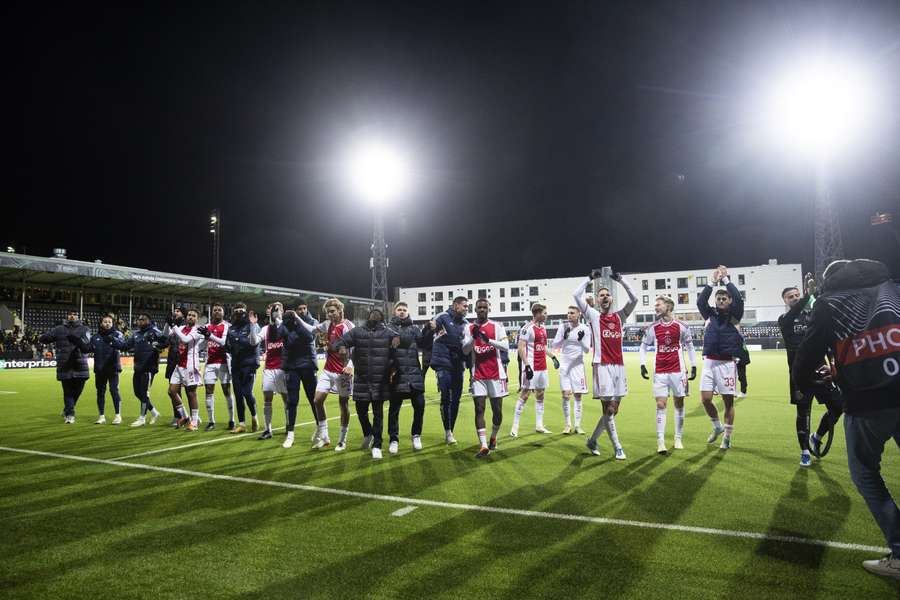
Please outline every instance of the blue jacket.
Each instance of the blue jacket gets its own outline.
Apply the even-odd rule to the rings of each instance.
[[[703,355],[717,357],[725,360],[738,356],[744,341],[735,325],[743,318],[744,308],[744,303],[739,291],[735,285],[729,281],[726,288],[732,299],[732,303],[726,311],[719,311],[715,306],[710,306],[708,302],[713,288],[707,284],[698,296],[697,303],[698,308],[703,318],[708,320],[703,341]]]
[[[125,340],[125,350],[134,352],[134,372],[151,373],[156,373],[158,369],[160,350],[168,345],[168,338],[152,323],[145,328],[137,330]],[[154,349],[153,343],[157,343]]]
[[[231,357],[231,365],[233,369],[251,369],[255,371],[259,366],[260,347],[259,326],[248,322],[242,324],[229,327],[226,338],[226,350]],[[251,341],[251,332],[255,332],[256,344]]]
[[[315,372],[318,368],[315,350],[315,336],[300,325],[296,325],[289,328],[283,323],[276,325],[270,323],[268,332],[269,340],[284,340],[282,351],[282,370],[292,370],[311,369]]]
[[[457,315],[451,308],[439,315],[435,319],[438,334],[434,336],[430,366],[434,369],[445,369],[464,370],[465,359],[462,349],[463,328],[467,323],[466,319]]]
[[[94,355],[94,372],[98,373],[121,372],[120,350],[125,349],[126,345],[125,339],[122,333],[114,329],[106,331],[99,331],[91,336],[91,348]]]

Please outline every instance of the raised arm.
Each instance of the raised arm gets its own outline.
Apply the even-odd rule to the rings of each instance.
[[[573,297],[577,305],[584,315],[590,320],[593,315],[597,313],[596,309],[592,307],[585,301],[584,296],[587,286],[591,283],[591,279],[588,278],[580,284],[573,293]]]
[[[636,307],[638,299],[635,293],[624,277],[622,277],[620,273],[615,273],[613,277],[625,290],[629,299],[623,308],[618,311],[621,317],[623,324]]]
[[[697,306],[700,313],[704,320],[711,318],[715,315],[715,311],[709,304],[709,299],[712,293],[712,287],[708,282],[698,295],[697,302]]]
[[[732,300],[732,303],[729,310],[730,315],[738,321],[742,319],[744,312],[744,301],[737,287],[733,284],[728,276],[726,276],[721,280],[725,283],[726,288],[730,295]]]

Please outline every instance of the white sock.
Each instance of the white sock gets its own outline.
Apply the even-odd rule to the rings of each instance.
[[[525,401],[520,398],[517,398],[513,421],[513,429],[518,430],[520,419],[525,407]]]
[[[141,401],[140,406],[140,416],[141,418],[145,417],[147,410],[147,403]]]
[[[294,431],[289,431],[287,432],[286,433],[286,438],[290,440],[293,440],[294,438]]]
[[[732,435],[733,431],[733,425],[726,424],[724,427],[724,437],[729,438],[729,440]]]
[[[721,429],[722,427],[721,423],[718,418],[710,418],[712,424],[715,429]]]
[[[609,415],[607,419],[606,428],[609,435],[614,448],[618,448],[621,447],[617,434],[615,422],[615,415]]]
[[[198,426],[199,414],[199,409],[191,409],[191,421],[194,426]]]
[[[175,408],[177,413],[181,418],[186,418],[187,415],[183,406],[184,405],[179,405]]]
[[[656,412],[656,430],[658,439],[660,440],[664,439],[665,433],[666,424],[667,416],[667,412],[666,408],[661,408],[657,407]]]
[[[477,433],[482,447],[487,447],[486,431],[487,430],[483,428],[481,429],[477,429]]]
[[[320,438],[324,440],[329,440],[328,424],[326,419],[320,422],[318,427],[319,431]]]
[[[233,422],[235,419],[235,404],[233,395],[229,392],[225,397],[227,408],[228,408],[229,422]]]
[[[214,413],[214,394],[207,394],[205,400],[208,417],[210,423],[215,422]]]
[[[565,396],[562,400],[563,415],[565,420],[565,426],[569,428],[571,424],[570,415],[570,400]]]
[[[682,436],[685,414],[685,408],[682,406],[681,408],[675,407],[675,438],[681,438]]]
[[[347,426],[341,426],[340,430],[340,434],[339,443],[346,443],[347,438],[348,428]]]
[[[575,396],[574,401],[574,421],[575,427],[580,427],[582,418],[582,402],[580,396]]]
[[[591,436],[591,440],[597,441],[602,434],[606,429],[607,415],[603,414],[599,420],[597,425],[594,431]]]
[[[151,412],[152,415],[156,417],[159,417],[160,415],[159,411],[154,407]]]
[[[264,401],[264,405],[263,410],[264,414],[265,430],[271,432],[272,419],[273,415],[273,407],[271,401]]]
[[[544,401],[536,399],[536,429],[542,429],[543,427]]]

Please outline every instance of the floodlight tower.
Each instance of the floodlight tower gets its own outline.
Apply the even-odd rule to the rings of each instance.
[[[212,271],[215,279],[220,279],[220,249],[221,227],[221,215],[219,209],[213,209],[210,215],[210,226],[212,257]]]
[[[835,260],[845,258],[837,210],[833,204],[833,198],[828,179],[828,171],[824,163],[820,162],[816,166],[816,191],[814,209],[814,266],[818,284],[822,284],[822,277],[826,267]]]
[[[404,156],[392,147],[378,140],[366,140],[358,144],[350,154],[347,165],[348,179],[355,194],[373,206],[375,213],[374,217],[373,240],[371,247],[370,269],[372,273],[371,286],[371,297],[380,300],[386,305],[389,300],[387,277],[389,261],[384,233],[384,211],[388,203],[399,199],[408,189],[411,178],[409,166]]]

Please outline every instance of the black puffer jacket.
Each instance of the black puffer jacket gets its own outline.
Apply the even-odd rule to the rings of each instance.
[[[394,317],[389,324],[392,329],[399,333],[400,339],[399,346],[394,350],[393,362],[396,373],[392,388],[392,395],[396,398],[410,397],[412,393],[424,391],[424,379],[419,360],[419,351],[418,344],[422,342],[423,334],[419,327],[414,324],[410,318],[402,319]]]
[[[90,373],[88,364],[87,355],[91,350],[91,335],[89,329],[79,321],[67,322],[57,326],[40,337],[40,342],[44,344],[54,344],[57,363],[57,380],[80,379],[89,379]]]
[[[373,326],[369,324],[356,327],[345,333],[336,344],[337,348],[353,349],[354,378],[352,394],[355,401],[380,401],[388,399],[390,391],[389,376],[393,352],[391,346],[392,339],[399,336],[397,332],[380,322]]]

